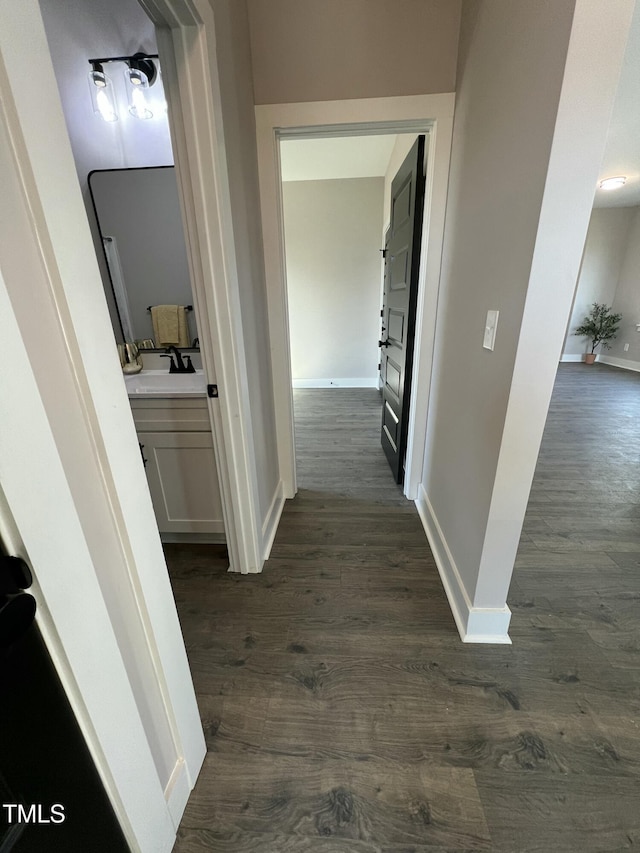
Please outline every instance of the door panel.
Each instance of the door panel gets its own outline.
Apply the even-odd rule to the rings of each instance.
[[[393,181],[391,191],[391,219],[385,247],[385,267],[382,321],[381,366],[383,405],[381,441],[396,482],[403,483],[405,457],[417,296],[425,180],[424,173],[424,136],[419,136]]]
[[[387,339],[397,345],[402,346],[404,342],[405,322],[405,314],[397,310],[391,309],[388,313]]]
[[[144,449],[144,454],[148,462],[146,469],[150,490],[160,533],[224,533],[224,527],[211,432],[151,432],[137,434]]]

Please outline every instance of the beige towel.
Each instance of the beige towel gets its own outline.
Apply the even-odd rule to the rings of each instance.
[[[174,345],[180,347],[189,347],[190,345],[186,313],[185,307],[176,305],[158,305],[151,308],[151,316],[156,346],[160,347]]]

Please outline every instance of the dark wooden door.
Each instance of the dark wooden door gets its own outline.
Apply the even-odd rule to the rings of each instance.
[[[385,251],[385,264],[381,348],[382,407],[382,445],[397,483],[402,483],[404,475],[410,389],[414,344],[415,325],[425,180],[424,171],[424,154],[425,136],[419,136],[392,182],[390,223]]]

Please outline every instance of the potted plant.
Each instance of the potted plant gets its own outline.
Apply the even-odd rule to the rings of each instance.
[[[611,312],[611,308],[605,304],[593,303],[589,314],[584,317],[582,324],[575,329],[574,335],[588,338],[591,343],[591,352],[586,354],[584,358],[585,363],[590,364],[594,363],[596,356],[595,350],[600,344],[603,348],[610,349],[609,341],[617,336],[621,314]]]

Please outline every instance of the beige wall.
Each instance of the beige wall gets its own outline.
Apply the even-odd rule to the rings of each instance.
[[[289,182],[283,184],[283,193],[292,372],[293,380],[334,380],[338,386],[341,379],[369,380],[371,384],[377,383],[379,350],[377,344],[380,327],[380,234],[382,222],[384,178],[375,178]]]
[[[467,629],[491,640],[510,618],[505,603],[587,234],[592,205],[633,8],[633,0],[608,0],[607,6],[587,0],[538,0],[533,4],[509,0],[469,0],[463,5],[458,84],[434,372],[433,414],[427,439],[423,502],[446,557],[448,588],[457,588],[457,610],[471,610]],[[487,309],[500,310],[494,352],[481,347]]]
[[[468,595],[473,602],[486,531],[543,194],[575,0],[520,3],[503,0],[476,0],[465,3],[461,33],[459,74],[442,271],[431,420],[423,485]],[[500,310],[495,352],[482,348],[487,309]]]
[[[248,387],[262,523],[270,507],[278,481],[278,468],[272,376],[270,367],[268,323],[256,151],[256,137],[248,21],[245,4],[228,0],[209,0],[214,11],[218,55],[226,156],[230,187],[232,213],[248,379]]]
[[[457,45],[461,0],[296,0],[248,0],[256,104],[302,102],[450,92],[455,90]]]
[[[564,356],[579,355],[590,350],[586,339],[574,335],[573,331],[580,324],[594,302],[605,303],[611,306],[615,297],[626,248],[628,244],[630,222],[636,212],[636,208],[600,208],[593,210],[588,233],[570,321],[568,327],[563,352]],[[622,358],[628,354],[620,352]]]
[[[620,268],[618,284],[613,302],[613,310],[622,314],[619,336],[612,343],[611,349],[604,354],[629,362],[636,362],[633,366],[636,370],[640,365],[640,334],[635,327],[640,321],[640,207],[617,209],[616,213],[624,211],[628,217],[628,226],[626,247]],[[625,353],[623,348],[625,343],[629,343],[629,350]]]

